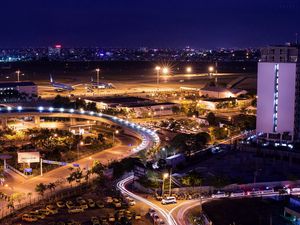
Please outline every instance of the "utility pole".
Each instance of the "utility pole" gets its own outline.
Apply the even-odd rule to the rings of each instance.
[[[43,161],[41,157],[40,160],[40,175],[43,176],[43,170],[42,163]]]
[[[172,177],[172,169],[171,167],[169,175],[170,177],[169,191],[169,196],[171,196],[171,191]]]

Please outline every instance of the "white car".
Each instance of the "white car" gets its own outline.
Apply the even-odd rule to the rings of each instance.
[[[177,202],[175,197],[169,197],[162,199],[161,203],[164,205],[167,204],[176,204]]]

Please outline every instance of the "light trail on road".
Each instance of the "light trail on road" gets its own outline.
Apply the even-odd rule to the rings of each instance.
[[[134,178],[134,176],[132,175],[124,179],[117,183],[117,188],[123,193],[133,198],[144,203],[157,211],[164,217],[167,224],[172,225],[179,225],[176,221],[171,214],[171,213],[166,210],[163,209],[149,201],[144,198],[133,193],[126,189],[126,184],[133,180]]]

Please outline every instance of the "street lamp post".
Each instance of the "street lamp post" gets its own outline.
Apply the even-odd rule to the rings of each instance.
[[[20,82],[20,72],[22,71],[18,70],[16,71],[17,77],[17,81]]]
[[[170,169],[170,173],[169,176],[170,180],[168,181],[170,181],[169,188],[169,196],[171,196],[171,191],[172,177],[172,169]]]
[[[165,152],[165,158],[167,158],[167,151],[165,147],[164,148],[163,146],[162,151]]]
[[[164,173],[163,176],[162,190],[162,194],[161,194],[163,197],[164,193],[164,187],[165,179],[168,178],[168,173]]]
[[[84,144],[83,141],[80,141],[77,145],[77,160],[79,160],[79,154],[80,146],[82,146]]]
[[[157,73],[157,86],[159,84],[159,80],[161,67],[160,66],[156,66],[155,69]]]
[[[98,68],[96,68],[97,78],[97,93],[99,96],[99,77],[100,69]]]
[[[113,131],[113,146],[115,142],[115,134],[118,134],[119,132],[117,129],[114,133]]]
[[[98,68],[96,68],[97,78],[97,89],[99,85],[99,75],[100,69]]]

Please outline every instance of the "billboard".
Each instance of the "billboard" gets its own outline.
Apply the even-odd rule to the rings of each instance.
[[[17,153],[18,155],[18,163],[35,163],[40,162],[40,153],[38,152],[19,152]]]

